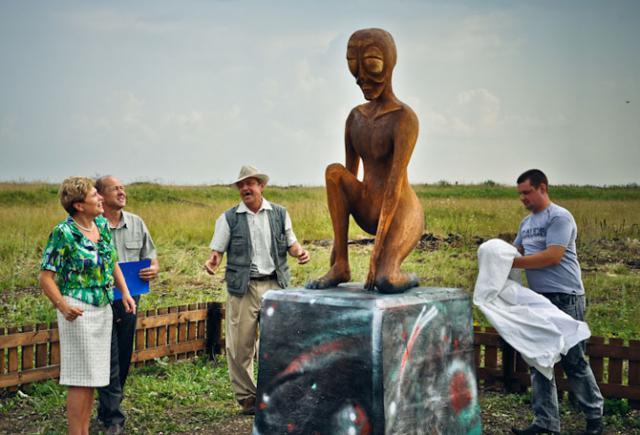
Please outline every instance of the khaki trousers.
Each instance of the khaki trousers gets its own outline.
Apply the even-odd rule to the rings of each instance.
[[[236,296],[228,293],[226,308],[225,327],[225,342],[227,362],[232,388],[238,401],[256,396],[256,385],[253,378],[254,365],[253,361],[257,351],[259,318],[262,297],[270,289],[281,289],[276,280],[266,280],[262,281],[250,280],[247,292],[244,296]]]

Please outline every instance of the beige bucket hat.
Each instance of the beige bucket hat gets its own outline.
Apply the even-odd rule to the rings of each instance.
[[[269,176],[265,174],[260,172],[259,170],[254,167],[249,165],[241,166],[241,169],[237,179],[232,183],[234,186],[239,182],[248,178],[255,178],[259,180],[263,184],[267,184],[268,180],[269,180]]]

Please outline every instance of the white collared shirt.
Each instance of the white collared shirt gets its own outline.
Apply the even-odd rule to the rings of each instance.
[[[275,270],[275,265],[270,255],[272,243],[268,214],[265,210],[272,210],[272,206],[264,197],[259,210],[255,213],[248,209],[246,205],[241,202],[237,208],[236,213],[246,213],[250,236],[251,243],[253,250],[251,262],[251,275],[271,275]],[[214,233],[212,240],[209,246],[211,250],[222,252],[226,252],[230,239],[230,228],[223,212],[216,221]],[[285,215],[285,234],[288,247],[292,246],[297,240],[292,228],[292,223],[288,210]]]

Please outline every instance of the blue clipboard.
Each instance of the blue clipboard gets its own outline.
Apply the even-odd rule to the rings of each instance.
[[[118,262],[131,296],[135,296],[148,293],[150,289],[148,281],[142,280],[139,276],[139,271],[150,266],[152,260],[148,259],[130,262]],[[122,299],[121,291],[116,287],[114,287],[114,300],[118,300]]]

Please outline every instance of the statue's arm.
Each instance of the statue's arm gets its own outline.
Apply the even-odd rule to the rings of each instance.
[[[371,258],[369,276],[367,280],[368,288],[372,286],[378,264],[380,260],[385,240],[394,217],[401,197],[404,179],[407,175],[407,168],[416,143],[418,132],[418,119],[411,109],[405,107],[403,113],[395,127],[393,135],[393,153],[391,166],[386,184],[377,229],[374,246]]]
[[[345,136],[344,140],[345,144],[345,165],[346,169],[356,177],[358,173],[360,158],[353,147],[351,141],[350,137],[351,127],[353,116],[353,111],[348,117],[346,122],[345,129]]]

